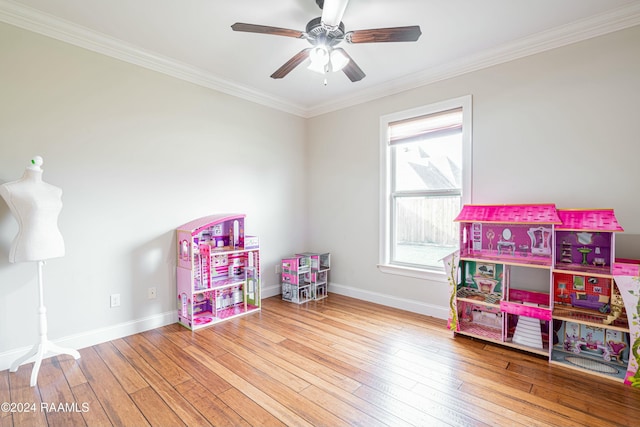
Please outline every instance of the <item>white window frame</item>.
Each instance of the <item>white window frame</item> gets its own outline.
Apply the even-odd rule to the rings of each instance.
[[[444,269],[440,270],[406,266],[391,263],[391,223],[392,219],[391,176],[391,149],[388,132],[390,123],[410,119],[416,117],[433,114],[461,107],[463,111],[462,136],[462,163],[462,185],[461,204],[471,204],[472,184],[472,98],[470,94],[461,97],[443,101],[412,109],[386,115],[380,118],[380,211],[379,262],[378,267],[381,272],[423,279],[428,279],[442,281],[446,279]]]

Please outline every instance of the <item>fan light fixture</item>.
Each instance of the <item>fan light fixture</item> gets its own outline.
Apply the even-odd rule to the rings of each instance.
[[[311,50],[309,55],[310,63],[307,69],[323,74],[329,71],[337,72],[343,69],[350,60],[339,50],[334,50],[323,45],[318,45]]]
[[[348,63],[349,59],[342,51],[338,50],[332,50],[330,56],[330,60],[332,67],[332,71],[339,71],[343,69]]]

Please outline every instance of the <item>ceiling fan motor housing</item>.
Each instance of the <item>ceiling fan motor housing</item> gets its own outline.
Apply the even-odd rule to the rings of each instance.
[[[313,19],[307,24],[306,29],[307,38],[312,45],[322,43],[327,46],[334,46],[340,43],[344,38],[345,33],[344,26],[342,22],[336,27],[330,27],[324,26],[321,22],[321,16]]]

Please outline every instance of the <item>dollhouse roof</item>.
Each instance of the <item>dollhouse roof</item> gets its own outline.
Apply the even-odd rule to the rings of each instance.
[[[617,232],[624,231],[615,216],[613,209],[558,209],[558,216],[560,217],[562,224],[557,226],[555,230],[567,230],[571,231],[575,230],[588,231],[602,231]]]
[[[542,224],[560,224],[560,219],[557,214],[557,210],[554,204],[522,204],[518,205],[464,205],[460,214],[456,217],[454,221],[461,222],[482,222],[505,223]]]
[[[196,219],[189,222],[178,227],[177,229],[190,232],[193,236],[197,234],[205,228],[216,224],[231,220],[240,219],[244,219],[246,214],[215,214],[212,215]]]

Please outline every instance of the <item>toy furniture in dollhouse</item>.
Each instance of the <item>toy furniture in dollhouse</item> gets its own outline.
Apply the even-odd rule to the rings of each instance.
[[[568,293],[567,288],[567,284],[564,282],[561,282],[557,283],[557,284],[555,296],[558,298],[560,302],[565,302],[570,296]]]
[[[551,255],[551,243],[552,229],[547,227],[537,227],[535,228],[530,228],[527,232],[531,240],[531,253],[538,255]]]
[[[585,292],[572,292],[570,295],[571,305],[575,307],[596,310],[600,310],[609,303],[609,297],[606,295],[588,294]]]
[[[473,281],[480,292],[492,294],[494,290],[499,284],[498,280],[480,276],[474,276]]]
[[[597,267],[598,266],[604,267],[606,266],[606,262],[604,258],[596,257],[594,257],[592,261],[593,265]]]
[[[177,272],[178,322],[193,330],[228,319],[260,310],[260,257],[257,237],[244,235],[244,226],[245,214],[222,214],[199,218],[177,228],[177,245],[178,259]]]
[[[627,345],[626,343],[617,341],[609,340],[607,344],[609,351],[608,358],[604,359],[608,361],[613,360],[620,362],[622,362],[623,353],[622,352],[626,349]]]
[[[502,231],[502,239],[498,241],[497,245],[498,251],[498,255],[501,255],[503,251],[507,250],[507,253],[511,253],[511,255],[515,255],[515,242],[511,241],[512,234],[510,228],[504,228]]]

